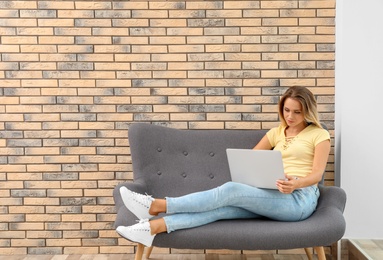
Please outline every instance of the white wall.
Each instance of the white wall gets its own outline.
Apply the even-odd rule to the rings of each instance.
[[[337,174],[340,174],[340,186],[345,189],[348,196],[345,213],[347,227],[345,238],[383,238],[383,81],[383,0],[337,0],[336,27],[336,95],[335,105],[336,119],[336,162]]]

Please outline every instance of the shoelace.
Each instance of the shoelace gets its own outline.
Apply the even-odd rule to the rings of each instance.
[[[129,227],[132,228],[134,230],[149,231],[150,231],[150,226],[149,228],[147,227],[142,227],[142,225],[139,229],[137,226],[133,226]],[[148,219],[139,219],[141,220],[136,220],[136,222],[138,222],[140,224],[144,224],[150,220]]]
[[[139,219],[141,220],[135,220],[140,223],[138,224],[144,224],[144,223],[149,221],[149,219]]]
[[[134,192],[133,191],[134,199],[134,200],[138,202],[144,206],[147,207],[149,206],[144,204],[149,201],[153,201],[152,195],[148,195],[145,191],[145,197],[143,197],[144,195]]]

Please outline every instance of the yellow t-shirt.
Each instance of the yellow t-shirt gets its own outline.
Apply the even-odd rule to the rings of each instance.
[[[309,125],[296,136],[286,138],[285,133],[285,126],[279,125],[281,126],[270,129],[266,134],[269,141],[274,150],[281,150],[285,173],[285,174],[300,177],[304,177],[311,173],[314,155],[315,146],[325,140],[330,140],[330,136],[328,131],[313,125]]]

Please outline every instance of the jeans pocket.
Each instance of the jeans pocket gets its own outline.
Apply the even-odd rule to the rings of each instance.
[[[301,190],[300,198],[302,201],[302,212],[301,219],[299,220],[303,220],[311,216],[316,209],[319,196],[319,191],[318,187],[314,186],[310,186],[305,188]]]

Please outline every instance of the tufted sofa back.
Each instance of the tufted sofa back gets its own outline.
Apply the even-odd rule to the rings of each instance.
[[[130,144],[133,166],[134,182],[140,182],[150,186],[146,186],[147,193],[155,197],[178,196],[197,191],[204,190],[216,187],[230,180],[229,168],[226,153],[226,148],[244,148],[249,149],[253,148],[264,135],[267,130],[182,130],[143,123],[135,123],[130,126],[128,135]]]

